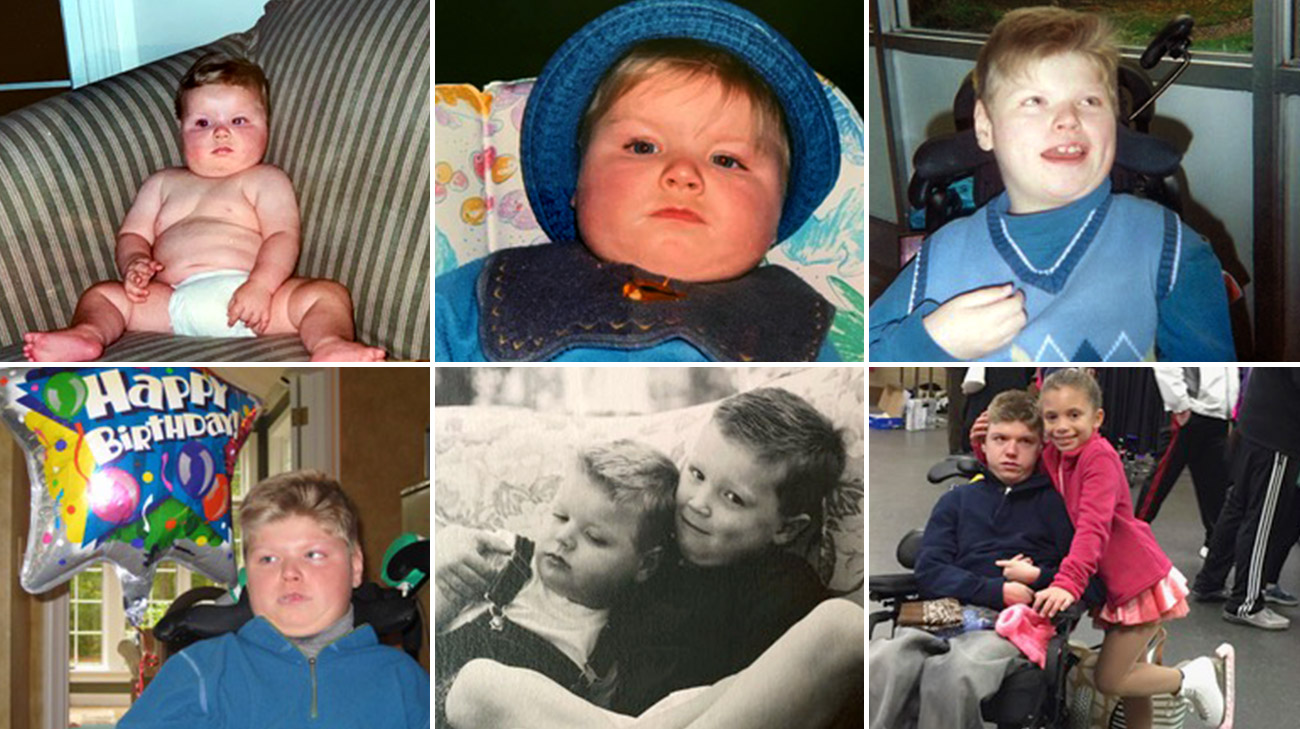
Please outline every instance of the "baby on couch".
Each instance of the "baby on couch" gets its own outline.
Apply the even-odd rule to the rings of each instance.
[[[261,68],[246,59],[209,54],[198,59],[182,79],[175,101],[186,167],[162,169],[143,183],[116,238],[115,262],[123,280],[97,283],[82,294],[68,328],[24,334],[24,354],[29,361],[86,361],[98,359],[106,348],[128,331],[170,332],[187,336],[234,337],[297,333],[315,361],[376,361],[384,359],[384,350],[355,342],[351,295],[336,281],[292,277],[300,249],[299,211],[292,184],[285,172],[262,161],[269,137],[269,85]]]

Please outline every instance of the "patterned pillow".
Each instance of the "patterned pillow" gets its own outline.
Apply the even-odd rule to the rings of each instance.
[[[547,243],[531,209],[523,185],[518,156],[523,111],[534,79],[490,83],[481,91],[470,85],[435,85],[435,276],[503,248]],[[837,313],[829,336],[843,361],[862,361],[864,354],[864,305],[863,288],[865,184],[862,119],[840,91],[823,78],[824,87],[840,130],[842,154],[840,176],[834,188],[808,221],[793,236],[771,250],[766,261],[793,269],[837,307]]]
[[[434,503],[439,519],[469,526],[527,532],[537,528],[557,487],[564,460],[578,445],[626,437],[641,440],[658,448],[680,464],[688,444],[711,413],[714,403],[644,416],[575,416],[543,413],[511,407],[436,407],[434,425],[435,472]],[[787,389],[807,400],[843,431],[848,460],[840,484],[825,503],[825,517],[819,531],[795,548],[810,561],[828,586],[861,601],[864,562],[863,481],[864,460],[863,375],[861,368],[817,368],[782,377],[768,384]]]

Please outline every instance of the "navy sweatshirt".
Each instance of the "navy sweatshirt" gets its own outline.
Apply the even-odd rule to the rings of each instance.
[[[1002,569],[994,564],[996,560],[1010,558],[1019,553],[1030,557],[1042,572],[1037,582],[1029,587],[1038,590],[1049,586],[1060,563],[1068,553],[1074,530],[1062,498],[1045,474],[1035,473],[1018,485],[1007,488],[986,470],[983,478],[955,488],[944,495],[935,506],[926,527],[914,572],[925,598],[954,597],[964,604],[974,604],[1000,610],[1004,607]]]

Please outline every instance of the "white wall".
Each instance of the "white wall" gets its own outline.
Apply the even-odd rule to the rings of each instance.
[[[202,2],[198,0],[133,0],[134,23],[136,47],[139,63],[144,64],[215,40],[226,35],[250,29],[262,14],[266,0],[223,0],[219,2]]]
[[[1156,133],[1170,126],[1191,137],[1183,162],[1188,185],[1184,193],[1184,218],[1203,235],[1227,236],[1235,245],[1240,259],[1253,276],[1253,237],[1251,127],[1251,95],[1247,92],[1194,87],[1177,83],[1157,101]],[[964,75],[973,68],[973,61],[893,51],[886,58],[893,65],[898,107],[894,109],[910,175],[912,155],[923,140],[952,130],[951,101]],[[892,209],[878,213],[874,191],[878,185],[890,186],[887,156],[873,153],[886,144],[883,126],[873,115],[870,131],[870,183],[873,191],[871,215],[892,219]],[[879,103],[874,94],[870,103]]]

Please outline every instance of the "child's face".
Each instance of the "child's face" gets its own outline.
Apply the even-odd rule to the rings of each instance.
[[[342,618],[349,608],[352,592],[361,583],[363,560],[360,550],[351,550],[345,540],[327,532],[311,516],[293,515],[264,525],[251,535],[247,555],[248,592],[254,614],[265,617],[285,636],[298,637],[315,635]]]
[[[1115,156],[1116,112],[1110,103],[1106,80],[1095,66],[1079,53],[1064,53],[1028,64],[1023,75],[1012,77],[999,75],[993,84],[991,103],[976,102],[975,127],[980,148],[993,151],[1010,199],[1010,212],[1018,214],[1032,213],[1060,207],[1081,198],[1096,189],[1109,175]]]
[[[606,607],[628,584],[648,578],[650,564],[638,551],[635,541],[640,520],[636,510],[619,506],[601,485],[593,482],[580,468],[574,467],[557,492],[537,547],[539,577],[547,587],[575,602],[594,608]]]
[[[734,278],[754,268],[773,243],[782,208],[782,183],[778,153],[759,139],[752,103],[744,93],[734,93],[724,102],[724,87],[712,76],[698,76],[684,82],[679,74],[659,73],[640,82],[617,101],[595,125],[582,161],[574,202],[581,239],[596,256],[609,261],[633,264],[648,271],[684,280],[713,281]]]
[[[776,488],[783,476],[783,469],[761,461],[746,447],[727,438],[714,421],[710,419],[695,441],[687,458],[676,493],[676,527],[679,549],[691,563],[701,566],[715,566],[733,564],[760,553],[769,546],[787,543],[807,520],[808,516],[782,517]]]
[[[1058,387],[1043,392],[1040,397],[1045,432],[1053,444],[1062,452],[1069,453],[1082,448],[1101,426],[1104,418],[1104,411],[1093,406],[1085,393],[1074,387]]]
[[[1042,448],[1040,434],[1021,421],[1006,421],[1008,422],[990,423],[984,446],[989,468],[998,479],[1006,486],[1013,486],[1022,482],[1032,473]]]
[[[242,86],[211,84],[189,90],[184,94],[181,124],[182,145],[186,166],[197,175],[205,177],[225,177],[253,167],[260,163],[265,152],[269,133],[267,115],[259,94]]]

